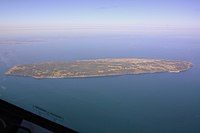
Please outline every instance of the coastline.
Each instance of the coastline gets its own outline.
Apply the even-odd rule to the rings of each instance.
[[[194,65],[190,62],[184,61],[164,60],[152,59],[130,58],[115,58],[111,59],[105,58],[106,59],[87,60],[68,62],[59,62],[61,63],[54,62],[50,62],[35,64],[16,65],[7,70],[4,74],[8,76],[12,76],[31,77],[35,79],[53,79],[74,78],[81,78],[104,77],[116,76],[131,75],[145,74],[164,73],[180,73],[189,69]]]
[[[191,67],[192,68],[188,68],[188,69],[176,72],[169,72],[165,71],[161,72],[141,73],[123,74],[107,75],[102,75],[86,76],[76,76],[72,77],[74,76],[70,77],[47,77],[41,78],[43,77],[38,77],[23,75],[17,75],[5,74],[6,76],[13,77],[25,77],[32,78],[37,80],[50,79],[75,79],[79,78],[77,79],[88,78],[95,78],[110,77],[116,77],[130,75],[134,75],[132,76],[136,75],[140,75],[155,74],[168,73],[175,74],[179,74],[187,71],[193,68]]]

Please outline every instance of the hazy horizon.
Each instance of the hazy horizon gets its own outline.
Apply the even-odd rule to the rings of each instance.
[[[127,27],[137,26],[152,27],[164,27],[187,28],[200,28],[200,9],[199,7],[200,1],[192,0],[174,0],[162,1],[150,0],[152,1],[144,0],[133,0],[135,1],[126,0],[122,1],[118,0],[104,0],[100,1],[96,0],[83,0],[85,1],[77,0],[73,1],[65,0],[45,0],[41,1],[37,0],[11,0],[13,1],[2,0],[0,3],[0,29],[7,29],[23,27],[30,28],[43,27],[72,27],[76,26],[81,27],[96,27],[100,26],[107,27],[120,27],[118,26]]]

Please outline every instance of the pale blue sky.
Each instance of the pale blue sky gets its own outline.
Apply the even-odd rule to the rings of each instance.
[[[182,26],[191,27],[200,27],[200,0],[0,0],[0,27],[13,27],[20,26],[24,27],[41,26],[64,26],[68,27],[73,26],[113,26],[117,25],[124,26],[142,25],[149,26],[177,26],[184,27]]]

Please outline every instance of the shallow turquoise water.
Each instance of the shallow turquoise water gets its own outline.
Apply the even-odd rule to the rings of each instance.
[[[76,130],[84,133],[121,132],[148,133],[200,133],[200,45],[200,39],[196,38],[177,38],[172,36],[168,37],[164,36],[158,38],[155,36],[133,36],[111,37],[77,37],[60,40],[49,39],[46,43],[41,44],[4,46],[0,46],[1,59],[0,98],[8,101],[35,113],[39,112],[34,110],[33,106],[38,106],[63,118],[60,119],[40,113],[40,115]],[[16,64],[38,62],[53,60],[57,60],[66,61],[80,59],[105,58],[108,57],[138,57],[185,60],[190,61],[194,64],[194,67],[188,71],[182,73],[176,74],[161,73],[157,74],[129,75],[112,77],[90,78],[66,79],[45,79],[39,80],[26,77],[7,77],[3,75],[4,71],[11,66]]]

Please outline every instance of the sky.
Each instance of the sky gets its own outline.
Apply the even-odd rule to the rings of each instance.
[[[60,26],[69,27],[104,26],[165,26],[184,27],[195,28],[200,27],[200,0],[0,0],[0,27],[6,28],[17,27],[58,27]]]

